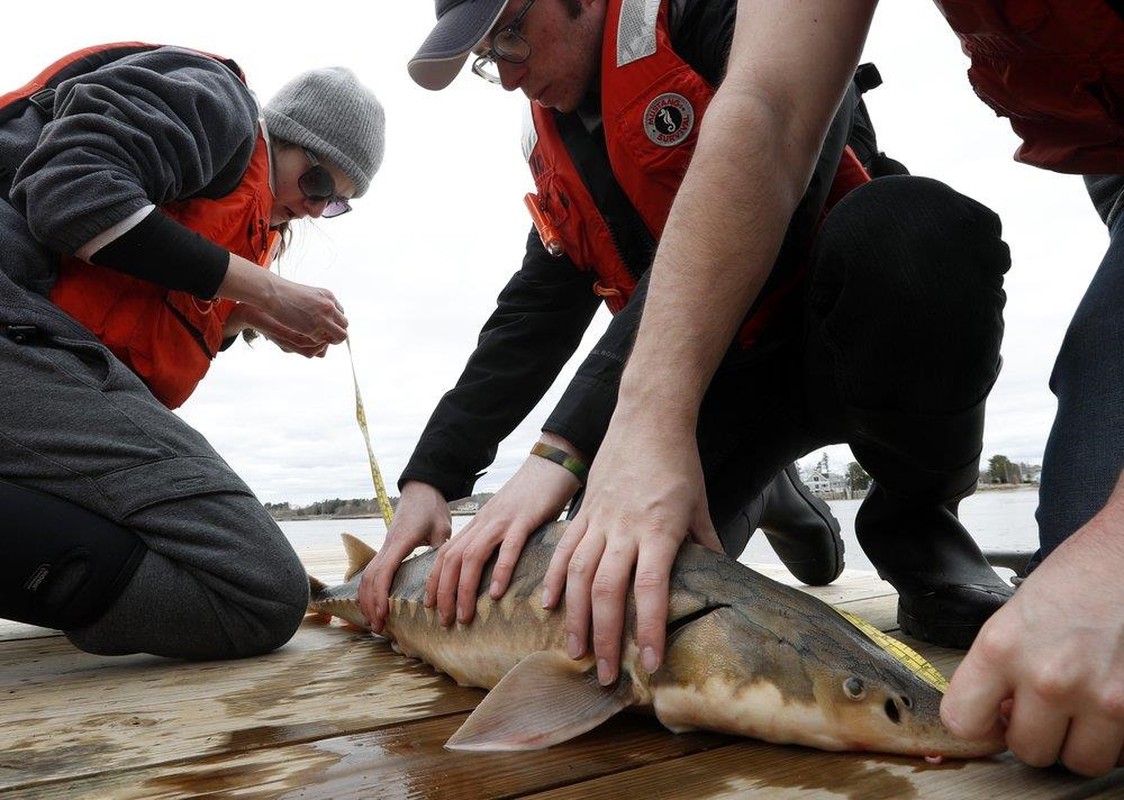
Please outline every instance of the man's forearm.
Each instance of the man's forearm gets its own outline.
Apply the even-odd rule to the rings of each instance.
[[[773,149],[755,143],[779,141],[782,134],[762,104],[737,96],[725,98],[720,93],[710,106],[692,165],[675,200],[652,270],[651,282],[635,346],[621,381],[621,403],[654,404],[692,428],[698,405],[711,377],[745,315],[765,283],[813,162],[805,159],[796,167],[772,156]]]
[[[696,153],[674,203],[653,267],[650,289],[636,344],[621,383],[620,410],[641,409],[657,414],[656,424],[693,426],[702,395],[745,314],[760,291],[780,249],[786,227],[811,174],[825,134],[857,62],[876,0],[813,0],[795,5],[784,0],[741,0],[726,79],[714,97],[701,126]]]

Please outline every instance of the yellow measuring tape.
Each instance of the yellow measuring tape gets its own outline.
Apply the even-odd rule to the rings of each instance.
[[[857,615],[833,606],[836,611],[871,639],[883,649],[932,686],[941,692],[945,692],[949,685],[947,679],[935,667],[916,651],[893,637],[888,635]]]
[[[365,441],[377,498],[385,524],[389,527],[393,518],[393,512],[377,462],[372,446],[357,377],[351,346],[349,338],[347,344],[355,391],[356,411],[356,417]]]

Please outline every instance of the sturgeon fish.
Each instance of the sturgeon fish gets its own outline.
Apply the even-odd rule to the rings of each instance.
[[[808,594],[772,580],[729,558],[687,542],[679,552],[671,574],[665,660],[651,676],[642,669],[634,637],[635,609],[630,595],[620,678],[609,688],[598,684],[593,657],[573,661],[565,652],[564,614],[541,608],[542,581],[565,521],[544,526],[527,540],[505,596],[494,602],[482,588],[472,623],[442,627],[434,610],[423,607],[424,585],[435,555],[433,550],[402,562],[392,587],[385,633],[399,653],[424,661],[461,684],[491,690],[445,746],[462,750],[521,750],[547,747],[582,734],[628,707],[648,707],[671,732],[704,729],[835,751],[869,751],[940,758],[972,758],[1004,751],[1003,740],[966,741],[953,738],[940,721],[941,675],[914,652],[892,640],[915,660],[912,668],[876,637],[889,638],[873,629],[868,635],[834,608]],[[350,562],[345,583],[331,588],[311,577],[310,611],[323,617],[335,616],[363,629],[368,627],[356,601],[362,569],[376,551],[354,537],[343,535]],[[490,565],[479,586],[490,584]]]

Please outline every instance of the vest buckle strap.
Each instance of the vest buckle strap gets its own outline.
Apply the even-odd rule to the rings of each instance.
[[[27,100],[35,106],[48,117],[53,118],[54,112],[54,101],[56,90],[52,87],[46,87],[33,93],[27,97]]]

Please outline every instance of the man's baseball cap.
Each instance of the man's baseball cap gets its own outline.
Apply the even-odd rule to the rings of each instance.
[[[437,90],[447,87],[460,71],[470,51],[482,41],[497,22],[508,0],[435,0],[437,23],[408,65],[408,71],[412,79],[423,88]]]

